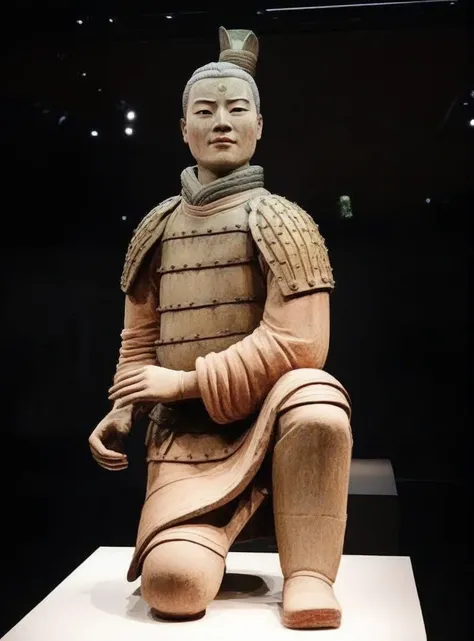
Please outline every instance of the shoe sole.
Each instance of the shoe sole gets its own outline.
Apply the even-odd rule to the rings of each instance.
[[[285,627],[292,629],[309,629],[332,628],[339,628],[341,623],[341,612],[335,609],[319,609],[317,610],[306,610],[289,613],[283,613],[282,622]]]

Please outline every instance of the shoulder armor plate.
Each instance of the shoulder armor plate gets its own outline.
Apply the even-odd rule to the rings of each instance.
[[[170,198],[162,202],[148,213],[142,220],[136,229],[128,247],[121,279],[121,288],[124,293],[129,293],[142,263],[147,253],[153,245],[161,236],[163,232],[168,214],[172,212],[178,205],[182,197],[178,195]]]
[[[249,216],[249,224],[254,240],[277,279],[284,297],[312,291],[334,289],[334,282],[324,238],[320,234],[318,226],[307,212],[297,205],[280,196],[271,195],[255,197],[247,205]]]

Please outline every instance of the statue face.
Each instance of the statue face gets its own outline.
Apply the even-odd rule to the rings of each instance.
[[[263,122],[257,111],[250,86],[245,80],[238,78],[211,78],[197,81],[191,89],[186,116],[181,122],[183,137],[198,165],[219,177],[249,163],[255,151],[257,141],[261,138]]]

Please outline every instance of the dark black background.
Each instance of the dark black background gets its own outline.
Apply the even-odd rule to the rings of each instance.
[[[253,28],[261,40],[258,78],[265,132],[253,162],[264,165],[267,188],[298,202],[314,216],[327,240],[337,283],[332,299],[332,338],[327,368],[349,388],[354,408],[355,456],[391,458],[402,503],[402,553],[411,555],[430,639],[468,639],[467,611],[471,586],[468,537],[471,411],[469,325],[473,177],[474,103],[468,13],[464,4],[278,13],[208,11],[186,14],[184,4],[166,7],[170,20],[150,3],[137,3],[128,11],[104,3],[100,15],[91,3],[24,3],[14,6],[4,20],[1,116],[4,157],[1,242],[2,304],[2,355],[3,591],[6,595],[0,630],[5,632],[98,545],[133,545],[144,485],[143,424],[130,436],[130,470],[116,475],[98,469],[91,461],[86,438],[108,409],[107,392],[117,360],[123,303],[119,280],[128,240],[141,217],[159,201],[180,191],[179,172],[193,161],[179,136],[181,91],[195,67],[217,58],[217,26]],[[341,218],[336,199],[345,193],[351,197],[353,218]],[[125,112],[131,107],[137,114],[134,136],[124,136]]]

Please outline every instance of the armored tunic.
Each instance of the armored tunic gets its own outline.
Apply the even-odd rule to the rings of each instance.
[[[162,238],[159,293],[161,326],[157,349],[157,358],[162,366],[173,369],[190,371],[195,369],[196,359],[212,352],[220,352],[249,334],[256,328],[262,317],[265,298],[265,279],[258,261],[258,254],[249,231],[248,212],[240,198],[234,206],[235,196],[225,198],[224,206],[230,201],[230,206],[209,216],[197,215],[193,206],[183,201],[170,216]]]

